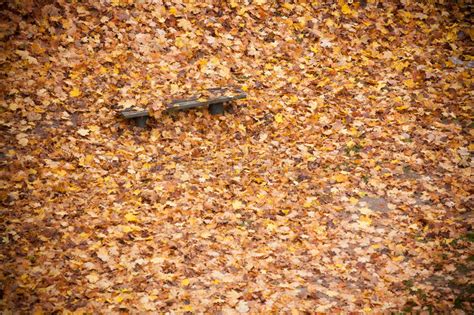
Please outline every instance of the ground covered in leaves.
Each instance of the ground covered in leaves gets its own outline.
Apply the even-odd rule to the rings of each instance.
[[[379,1],[348,2],[302,1],[298,4],[280,1],[210,1],[162,0],[40,1],[3,1],[0,9],[1,65],[1,222],[0,309],[29,313],[34,311],[127,312],[223,313],[390,311],[419,310],[472,312],[472,212],[472,98],[473,55],[472,6],[437,0],[423,3]],[[231,105],[224,116],[211,116],[205,109],[166,114],[161,111],[171,99],[202,89],[236,84],[248,92],[248,98]],[[143,131],[120,119],[116,112],[131,105],[151,109],[154,117]]]

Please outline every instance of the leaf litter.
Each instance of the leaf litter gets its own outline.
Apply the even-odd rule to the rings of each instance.
[[[2,71],[1,142],[1,309],[16,312],[137,313],[158,312],[185,313],[352,312],[392,312],[399,311],[472,312],[472,125],[472,27],[468,20],[469,4],[464,2],[308,1],[294,2],[252,1],[206,2],[173,0],[168,2],[115,0],[72,2],[60,0],[6,2],[2,7],[0,64]],[[229,106],[227,114],[215,117],[202,110],[162,114],[169,99],[216,87],[238,85],[248,93],[248,99]],[[141,131],[118,119],[116,112],[129,105],[150,110],[155,118]]]

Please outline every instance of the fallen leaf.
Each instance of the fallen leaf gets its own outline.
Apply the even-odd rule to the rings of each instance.
[[[367,216],[361,216],[358,221],[361,226],[366,227],[370,226],[372,224],[372,220]]]
[[[80,90],[76,87],[74,87],[70,92],[70,96],[73,97],[77,97],[81,95],[82,94]]]
[[[91,130],[85,129],[81,129],[83,128],[80,129],[77,131],[81,136],[85,136],[89,135],[90,131]]]
[[[338,174],[334,176],[333,175],[333,179],[337,182],[340,183],[348,181],[348,176],[344,174],[340,174],[342,173]]]
[[[86,278],[90,283],[96,283],[99,279],[99,278],[98,274],[94,273],[87,275]]]
[[[275,115],[275,121],[278,123],[282,123],[284,120],[283,115],[280,113],[279,113]]]
[[[138,222],[138,218],[135,215],[131,213],[127,213],[125,216],[125,218],[127,221],[128,222]]]
[[[247,302],[242,300],[240,300],[235,309],[240,313],[245,313],[249,312],[250,309]]]
[[[236,210],[244,208],[244,204],[239,200],[234,200],[232,203],[233,210],[234,209]]]
[[[349,15],[353,13],[350,7],[345,3],[343,3],[341,7],[341,10],[343,14]]]

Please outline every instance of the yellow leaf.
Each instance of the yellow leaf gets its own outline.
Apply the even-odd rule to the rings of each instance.
[[[17,110],[19,107],[20,106],[16,103],[12,103],[9,105],[9,109],[13,111]]]
[[[185,305],[184,307],[183,305],[182,311],[185,312],[193,312],[194,309],[192,305]]]
[[[178,36],[175,40],[175,46],[179,48],[181,48],[185,46],[185,40],[183,38],[179,37]]]
[[[398,71],[400,72],[404,70],[409,64],[408,62],[397,62],[394,64],[394,68]]]
[[[181,282],[181,285],[184,286],[188,286],[190,284],[190,280],[186,278],[187,279],[183,279]]]
[[[412,79],[408,79],[408,80],[403,81],[404,85],[408,87],[408,88],[412,88],[416,86],[416,84]]]
[[[277,113],[279,114],[275,115],[275,121],[278,123],[282,123],[284,119],[283,115],[281,113]]]
[[[129,222],[138,222],[138,221],[137,217],[133,214],[132,213],[128,213],[125,215],[125,219]]]
[[[316,48],[318,47],[314,45],[310,47],[310,49],[314,54],[315,52],[315,54],[319,52],[318,48]]]
[[[94,156],[89,154],[90,155],[86,155],[84,158],[84,164],[89,165],[93,162],[94,158]]]
[[[93,132],[94,132],[94,133],[99,131],[100,129],[100,127],[96,125],[90,125],[92,126],[88,126],[88,129]]]
[[[120,303],[124,300],[123,296],[117,296],[116,298],[115,296],[115,301],[116,303]]]
[[[447,41],[450,42],[455,42],[457,39],[457,33],[456,29],[452,30],[451,32],[447,33],[446,38]]]
[[[352,205],[356,205],[358,203],[358,199],[354,197],[351,197],[349,200],[349,201]]]
[[[128,233],[134,231],[135,229],[134,227],[128,226],[124,226],[123,225],[122,230],[124,233]]]
[[[319,203],[316,197],[307,197],[304,203],[303,207],[305,208],[309,208],[316,204],[317,206]]]
[[[247,92],[248,90],[248,86],[246,85],[244,85],[240,88],[244,91]]]
[[[175,16],[176,16],[178,11],[177,10],[175,7],[171,7],[169,10],[169,13]]]
[[[372,224],[372,220],[369,217],[365,216],[361,216],[358,222],[359,222],[360,225],[366,227],[370,226]]]
[[[232,206],[235,210],[242,209],[244,206],[242,202],[238,200],[234,200],[232,203]]]
[[[238,5],[236,1],[232,0],[230,0],[230,4],[231,8],[236,8]]]
[[[287,2],[285,2],[282,6],[287,9],[290,10],[294,9],[293,8],[293,5]]]
[[[70,92],[70,96],[73,97],[77,97],[81,95],[81,91],[76,87],[74,87]]]
[[[352,14],[352,11],[349,6],[345,3],[343,5],[342,3],[341,9],[342,13],[346,14],[347,15]]]
[[[344,182],[348,180],[348,177],[346,175],[342,174],[338,174],[333,177],[333,178],[336,182],[340,183]]]
[[[289,102],[290,100],[290,104],[291,103],[293,104],[298,102],[298,97],[296,95],[292,95],[290,98]]]
[[[272,223],[267,223],[266,228],[267,230],[271,232],[276,230],[276,225]]]
[[[407,105],[401,105],[403,106],[399,106],[395,108],[397,111],[402,111],[409,108],[409,106]]]
[[[346,144],[349,149],[353,148],[355,146],[355,142],[351,140],[349,140]]]

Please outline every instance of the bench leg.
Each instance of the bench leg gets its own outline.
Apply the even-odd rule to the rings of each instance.
[[[211,115],[216,115],[225,113],[224,112],[224,107],[223,103],[216,103],[218,104],[213,104],[209,105],[209,111]]]
[[[146,123],[148,118],[147,116],[142,116],[144,117],[139,117],[135,118],[136,127],[137,126],[141,128],[145,128],[146,127]]]

